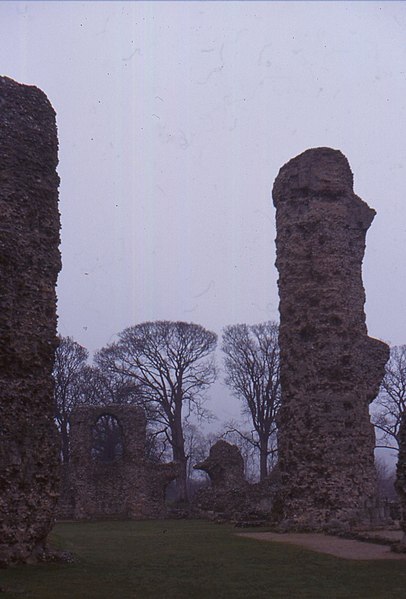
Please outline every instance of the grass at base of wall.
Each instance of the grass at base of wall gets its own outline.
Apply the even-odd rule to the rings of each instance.
[[[235,529],[228,525],[221,525],[200,521],[120,521],[85,523],[58,523],[51,536],[52,544],[75,553],[76,561],[72,564],[45,564],[33,566],[21,566],[0,571],[0,585],[5,591],[0,594],[1,599],[203,599],[303,599],[388,599],[406,597],[406,566],[404,561],[379,561],[372,562],[344,560],[279,543],[268,543],[235,536]]]

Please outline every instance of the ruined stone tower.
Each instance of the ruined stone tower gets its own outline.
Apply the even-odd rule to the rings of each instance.
[[[57,155],[57,140],[54,110],[42,91],[35,87],[20,85],[8,78],[0,77],[0,516],[0,565],[24,561],[42,550],[53,520],[53,512],[57,495],[58,443],[53,421],[53,391],[52,372],[56,342],[56,301],[55,288],[57,276],[60,269],[59,234]]]
[[[365,297],[361,275],[366,233],[376,213],[353,192],[353,177],[348,162],[341,152],[327,148],[316,148],[304,152],[282,167],[274,183],[273,196],[276,209],[277,247],[276,265],[279,272],[282,407],[279,414],[279,462],[283,490],[284,520],[287,526],[322,529],[337,521],[347,526],[360,520],[365,505],[375,495],[374,446],[374,431],[369,419],[368,406],[377,394],[389,353],[388,347],[383,343],[367,336],[364,309]]]

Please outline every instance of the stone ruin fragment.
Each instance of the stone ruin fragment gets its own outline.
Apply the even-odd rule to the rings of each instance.
[[[59,250],[58,176],[56,172],[58,146],[54,110],[43,92],[35,87],[21,85],[6,77],[0,78],[0,367],[0,566],[33,559],[44,550],[45,541],[53,522],[54,509],[58,492],[58,439],[53,420],[53,385],[52,372],[56,342],[56,304],[55,285],[61,265]]]
[[[117,517],[134,519],[160,518],[166,516],[165,497],[166,486],[180,474],[177,463],[160,464],[152,461],[145,456],[146,430],[146,421],[144,411],[138,406],[112,404],[107,406],[85,406],[76,408],[71,417],[71,457],[68,476],[70,489],[66,489],[59,506],[59,517],[81,519],[94,519],[108,517]]]
[[[220,439],[210,449],[209,456],[202,462],[194,466],[195,469],[204,471],[209,475],[211,486],[199,490],[194,499],[194,511],[196,515],[219,521],[232,521],[241,526],[246,523],[252,526],[260,524],[272,518],[272,483],[265,481],[255,484],[249,484],[246,480],[244,474],[244,464],[242,456],[238,447]]]
[[[393,548],[398,551],[406,552],[406,411],[402,417],[398,435],[399,439],[399,450],[395,486],[400,502],[400,526],[403,533],[403,537],[400,544]]]
[[[238,518],[245,505],[245,496],[249,485],[245,479],[243,459],[238,447],[220,439],[210,449],[209,456],[203,461],[195,465],[194,469],[206,472],[210,480],[210,486],[199,491],[194,498],[194,508],[199,516],[211,518],[217,520],[232,520]]]
[[[346,528],[362,521],[365,508],[374,499],[376,487],[374,464],[374,433],[368,411],[369,404],[377,395],[389,354],[387,344],[367,336],[364,308],[365,297],[361,273],[366,233],[376,212],[353,193],[353,176],[346,158],[341,152],[326,147],[307,150],[281,167],[273,188],[273,198],[276,209],[277,249],[276,265],[279,272],[282,407],[279,413],[279,464],[282,488],[283,522],[287,527],[320,529],[337,526]]]
[[[238,487],[245,484],[244,469],[244,462],[240,451],[237,446],[231,444],[223,440],[218,440],[210,449],[209,455],[205,460],[200,463],[195,465],[194,468],[200,470],[205,471],[209,477],[213,488],[227,488]]]

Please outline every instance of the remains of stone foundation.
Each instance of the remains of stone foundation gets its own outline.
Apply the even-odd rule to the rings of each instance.
[[[218,521],[230,521],[240,526],[249,525],[260,525],[272,519],[273,499],[275,492],[275,483],[270,480],[255,484],[250,484],[245,480],[243,459],[238,447],[220,439],[211,448],[208,456],[203,462],[196,464],[194,468],[206,472],[210,479],[210,486],[202,489],[195,496],[193,502],[193,515]]]
[[[152,461],[145,456],[146,428],[146,421],[143,409],[137,406],[125,405],[110,405],[106,406],[85,406],[77,408],[73,413],[71,419],[71,459],[66,479],[64,493],[59,506],[59,517],[80,519],[122,518],[137,519],[160,518],[166,516],[165,495],[166,486],[178,476],[178,465],[174,463],[160,464]]]
[[[210,449],[209,455],[205,460],[194,466],[195,469],[204,471],[208,474],[213,488],[238,488],[245,484],[244,469],[244,462],[240,451],[238,447],[229,443],[224,440],[218,440]]]
[[[53,420],[53,385],[52,372],[56,342],[56,304],[55,285],[61,264],[59,250],[58,176],[56,172],[58,147],[54,110],[43,92],[35,87],[21,85],[6,77],[0,77],[0,356],[0,565],[27,561],[44,552],[46,538],[53,523],[54,509],[58,493],[58,439]]]
[[[276,265],[279,272],[282,407],[279,413],[278,445],[282,492],[280,497],[283,508],[282,524],[286,528],[318,530],[332,528],[347,529],[354,526],[369,525],[368,506],[374,505],[376,488],[374,464],[374,433],[368,411],[369,404],[377,395],[389,354],[388,345],[367,336],[364,308],[365,297],[361,274],[366,234],[376,212],[353,193],[353,176],[346,158],[341,152],[328,148],[316,148],[307,151],[293,159],[281,168],[273,188],[273,198],[276,209],[277,247]]]

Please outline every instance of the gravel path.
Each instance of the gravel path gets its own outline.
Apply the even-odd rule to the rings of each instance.
[[[253,533],[238,533],[238,536],[251,538],[263,541],[279,542],[296,545],[315,551],[332,555],[340,558],[356,560],[379,560],[383,559],[398,560],[406,560],[406,554],[398,554],[391,551],[389,546],[336,537],[319,533],[287,533],[283,534],[271,532],[263,532]]]

